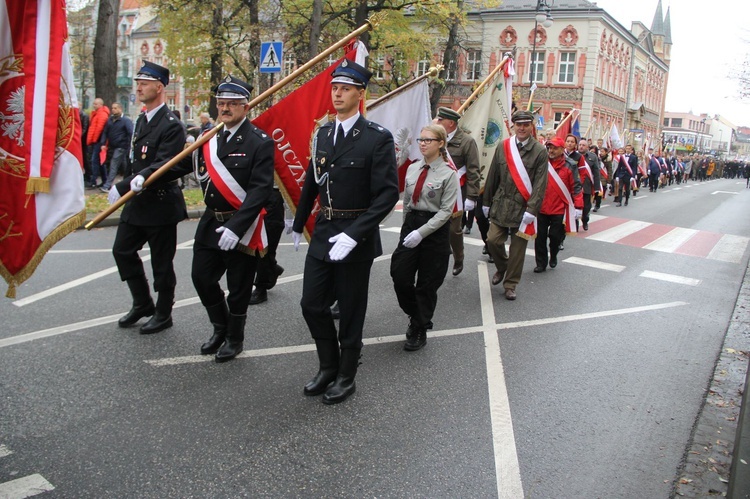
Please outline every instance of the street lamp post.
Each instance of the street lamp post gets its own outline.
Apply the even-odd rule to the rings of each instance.
[[[531,70],[531,74],[529,79],[530,89],[534,86],[537,69],[536,52],[537,32],[538,26],[540,23],[546,28],[552,27],[553,22],[553,18],[551,15],[551,7],[547,4],[546,0],[537,0],[535,19],[535,23],[533,35],[533,42],[531,62],[530,66]]]

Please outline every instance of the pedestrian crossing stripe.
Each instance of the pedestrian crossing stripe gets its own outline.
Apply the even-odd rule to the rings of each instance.
[[[591,214],[588,231],[578,232],[578,237],[594,241],[619,244],[667,253],[678,254],[734,263],[740,263],[750,240],[747,237],[658,224],[648,222],[596,215]]]

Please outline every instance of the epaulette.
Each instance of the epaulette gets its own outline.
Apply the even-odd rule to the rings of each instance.
[[[269,135],[261,129],[256,126],[251,122],[250,124],[251,126],[251,130],[257,135],[263,139],[265,139],[269,138]]]
[[[379,132],[381,132],[388,131],[383,126],[371,121],[367,121],[367,126]]]

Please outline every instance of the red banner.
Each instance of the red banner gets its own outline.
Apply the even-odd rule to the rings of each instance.
[[[335,114],[331,99],[331,75],[336,67],[342,62],[342,58],[253,120],[254,124],[272,137],[276,146],[274,163],[277,183],[286,201],[295,213],[298,204],[308,167],[311,154],[311,139],[320,121],[330,114]],[[311,234],[319,208],[317,204],[306,224],[307,233]],[[354,61],[355,51],[350,51],[346,57]]]
[[[0,116],[0,126],[4,132],[0,136],[0,274],[9,284],[8,297],[15,297],[15,287],[31,276],[45,254],[57,241],[82,224],[85,219],[81,157],[81,129],[70,61],[64,0],[0,0]]]

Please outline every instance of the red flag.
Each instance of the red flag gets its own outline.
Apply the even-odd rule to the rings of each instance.
[[[566,111],[563,115],[563,121],[561,125],[555,130],[556,137],[560,138],[564,141],[571,132],[571,119],[566,119],[570,112]]]
[[[253,120],[253,123],[271,136],[276,144],[275,159],[275,172],[281,192],[288,204],[296,211],[310,158],[310,140],[320,121],[330,114],[335,114],[331,99],[331,75],[336,67],[342,62],[342,58]],[[306,224],[308,233],[312,233],[315,218],[319,209],[316,205]],[[355,51],[347,53],[346,57],[354,61]]]
[[[0,72],[0,157],[0,273],[9,285],[7,297],[15,297],[15,287],[31,276],[45,254],[57,241],[82,224],[85,219],[81,158],[81,130],[69,53],[65,4],[64,0],[0,0],[0,58],[4,71]]]

